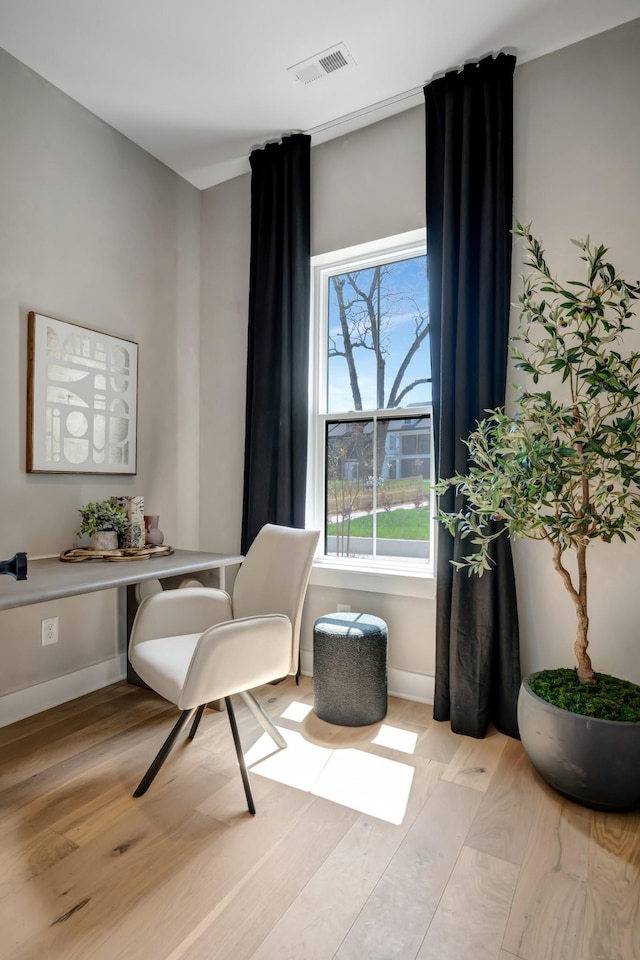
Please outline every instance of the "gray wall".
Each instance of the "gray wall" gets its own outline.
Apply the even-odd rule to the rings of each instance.
[[[532,220],[534,232],[542,239],[552,270],[560,278],[579,279],[582,264],[570,238],[584,239],[587,235],[609,247],[610,257],[629,281],[640,277],[640,236],[638,230],[640,203],[640,19],[522,66],[516,71],[515,216],[525,222]],[[638,596],[640,543],[602,545],[598,540],[590,550],[590,622],[591,652],[595,668],[640,682],[640,637]],[[528,542],[517,544],[516,556],[524,667],[528,671],[546,666],[572,665],[572,644],[575,633],[574,607],[552,566],[547,545]],[[640,350],[640,317],[637,312],[626,340],[627,347]],[[514,300],[520,286],[514,275]]]
[[[200,192],[3,51],[0,53],[0,400],[2,408],[0,494],[0,558],[24,549],[32,556],[54,554],[72,545],[82,503],[116,494],[143,494],[149,511],[159,514],[168,542],[197,547],[198,447]],[[138,448],[138,474],[134,478],[29,475],[25,474],[26,368],[27,316],[29,309],[137,341],[140,346]],[[5,612],[0,617],[2,648],[0,695],[113,658],[117,652],[113,592]],[[58,646],[40,647],[40,619],[57,615],[61,620]]]
[[[202,549],[238,553],[240,549],[242,510],[242,485],[244,458],[245,404],[250,238],[250,175],[244,175],[202,193],[202,251],[201,408],[201,463],[200,528]]]
[[[312,151],[312,253],[317,255],[361,243],[424,227],[425,221],[425,153],[424,110],[419,107],[394,116],[353,133],[315,147]]]

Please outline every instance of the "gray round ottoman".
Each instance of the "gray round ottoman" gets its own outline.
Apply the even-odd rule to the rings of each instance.
[[[385,717],[387,710],[387,626],[384,620],[372,615],[350,612],[329,614],[317,619],[314,626],[313,663],[314,710],[319,719],[332,723],[347,726],[360,726],[376,723]]]

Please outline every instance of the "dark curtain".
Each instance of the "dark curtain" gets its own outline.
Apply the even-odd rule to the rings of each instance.
[[[304,524],[307,442],[310,280],[310,136],[296,134],[251,153],[251,242],[243,520],[241,549],[244,554],[263,525],[268,522],[303,528]]]
[[[501,53],[438,79],[425,86],[427,164],[426,187],[427,256],[429,283],[436,476],[445,477],[467,470],[467,450],[463,442],[487,409],[504,404],[510,299],[513,156],[513,76],[516,58]],[[434,715],[437,720],[450,720],[454,732],[482,738],[490,720],[504,733],[518,737],[516,707],[520,679],[518,626],[514,575],[509,541],[505,535],[494,542],[495,567],[481,578],[456,571],[449,560],[462,555],[467,544],[438,524],[437,555],[436,670]],[[453,489],[440,499],[440,508],[448,512],[457,507]]]

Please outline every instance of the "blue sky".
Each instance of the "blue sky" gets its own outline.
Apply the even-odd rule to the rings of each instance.
[[[389,263],[389,271],[383,278],[381,292],[383,337],[388,349],[385,370],[385,403],[402,360],[414,339],[416,310],[427,314],[426,256]],[[353,410],[354,406],[345,358],[331,356],[329,363],[328,411],[334,413]],[[364,410],[376,408],[376,383],[375,356],[372,350],[356,347],[354,355]],[[404,385],[420,377],[430,377],[429,341],[427,336],[413,358],[403,380]],[[336,340],[338,348],[342,350],[342,339],[337,301],[333,284],[329,281],[329,332]],[[402,405],[431,402],[431,384],[421,384],[402,400]],[[357,271],[360,285],[367,290],[371,281],[372,268]]]

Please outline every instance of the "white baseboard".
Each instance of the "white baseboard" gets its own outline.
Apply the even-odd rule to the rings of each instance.
[[[388,694],[399,698],[426,703],[433,703],[434,697],[434,676],[416,673],[389,667],[388,672]],[[306,676],[313,676],[313,655],[311,650],[301,650],[301,673]]]
[[[388,693],[399,698],[425,703],[434,704],[434,690],[435,680],[434,676],[392,668],[388,668]]]
[[[0,697],[0,728],[118,681],[126,676],[126,657],[122,655],[69,674]],[[393,668],[388,668],[388,691],[390,695],[404,699],[433,704],[434,690],[434,677]],[[313,660],[311,651],[301,650],[301,673],[306,676],[312,676]]]
[[[126,659],[123,655],[101,662],[74,672],[0,697],[0,728],[106,686],[126,677]]]

